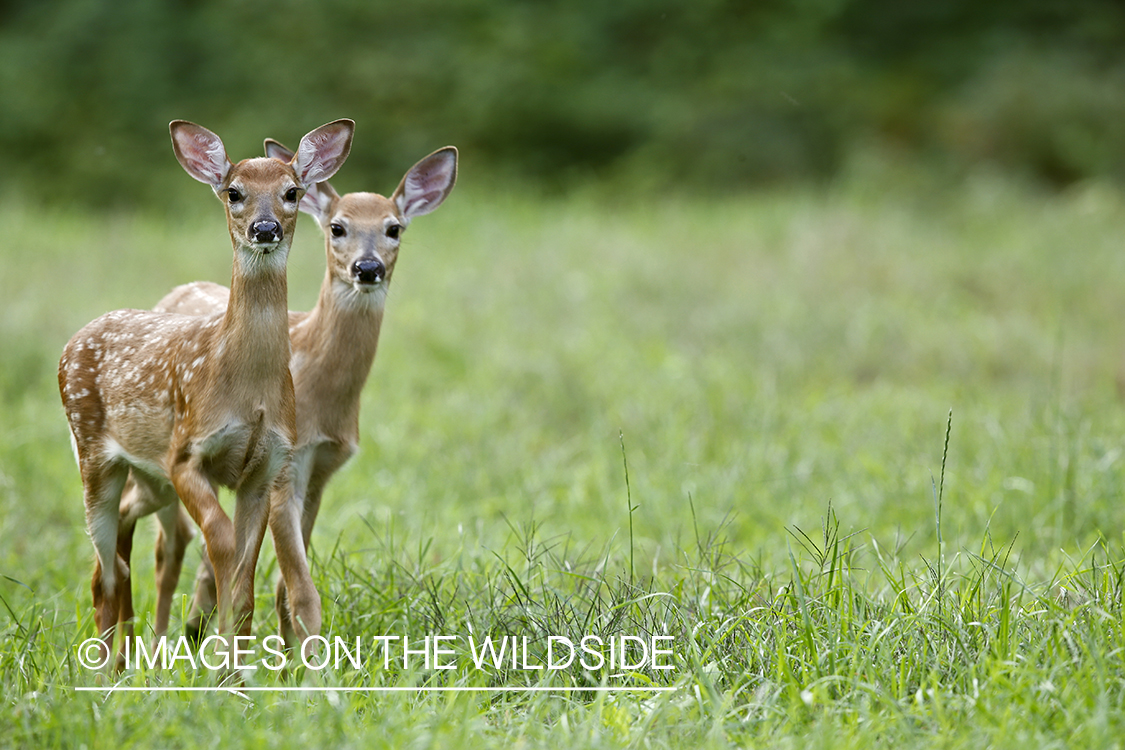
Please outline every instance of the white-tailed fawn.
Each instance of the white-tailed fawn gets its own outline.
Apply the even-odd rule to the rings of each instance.
[[[306,134],[292,159],[252,158],[232,164],[218,135],[185,120],[170,123],[175,156],[190,176],[209,185],[224,205],[233,251],[233,270],[226,308],[211,317],[138,310],[111,311],[82,328],[66,345],[59,366],[59,384],[83,485],[87,527],[96,553],[92,590],[97,628],[108,654],[119,621],[131,632],[132,609],[127,560],[119,556],[119,529],[135,521],[121,517],[122,492],[128,478],[143,492],[130,494],[141,503],[129,513],[157,513],[162,523],[190,534],[178,498],[202,532],[214,577],[220,630],[248,636],[252,624],[254,571],[268,523],[288,592],[294,630],[305,635],[320,632],[321,604],[307,567],[301,526],[291,516],[295,493],[290,468],[297,439],[296,398],[291,375],[286,266],[300,204],[310,188],[332,176],[348,156],[354,127],[350,120],[338,120]],[[233,521],[224,511],[216,495],[219,485],[235,490]],[[179,558],[158,552],[160,576],[178,575]]]

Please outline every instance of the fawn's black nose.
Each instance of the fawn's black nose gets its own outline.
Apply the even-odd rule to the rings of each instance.
[[[384,264],[379,259],[364,259],[355,262],[352,267],[353,273],[359,282],[365,284],[375,284],[382,281],[386,270]]]
[[[250,236],[252,240],[258,243],[263,244],[280,242],[282,238],[282,232],[280,224],[276,221],[270,220],[262,220],[253,223],[250,229]]]

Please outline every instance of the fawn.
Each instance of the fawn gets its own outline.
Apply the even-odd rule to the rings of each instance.
[[[457,149],[447,146],[422,159],[408,171],[390,198],[371,193],[351,193],[340,196],[327,181],[308,188],[299,208],[317,219],[326,238],[327,269],[315,307],[309,312],[289,312],[289,332],[293,348],[290,364],[296,394],[297,434],[291,467],[292,504],[280,497],[271,501],[271,513],[285,513],[290,524],[299,525],[306,551],[326,483],[357,449],[360,396],[376,353],[387,292],[403,233],[412,219],[437,209],[453,189],[457,170]],[[156,636],[163,634],[186,547],[192,535],[189,521],[170,512],[158,514],[158,611],[166,614],[157,626]],[[230,304],[234,291],[209,282],[197,282],[176,287],[154,309],[193,315],[214,314]],[[188,633],[198,640],[216,606],[216,574],[208,554],[200,563]],[[139,482],[122,499],[122,516],[130,521],[126,533],[131,539],[134,521],[153,505],[145,496],[152,489]],[[278,581],[276,607],[286,642],[292,644],[295,635],[291,625],[294,594],[287,577]],[[267,154],[284,162],[294,155],[275,140],[265,141]]]
[[[172,121],[170,131],[176,157],[190,176],[209,185],[223,203],[234,253],[229,300],[224,312],[208,317],[135,310],[109,312],[84,327],[67,343],[59,364],[59,386],[83,483],[87,527],[97,556],[91,587],[97,624],[107,662],[116,625],[131,618],[127,561],[118,556],[121,498],[128,477],[144,491],[145,510],[174,525],[181,523],[178,497],[201,530],[215,577],[219,622],[226,633],[249,634],[253,610],[253,577],[261,544],[268,522],[289,593],[296,627],[311,635],[320,632],[320,600],[307,569],[300,529],[283,510],[272,514],[269,503],[285,505],[294,492],[288,470],[296,437],[296,399],[290,375],[286,267],[300,202],[309,188],[333,175],[348,156],[355,123],[340,119],[307,133],[291,161],[255,157],[232,164],[218,135],[187,121]],[[216,495],[220,484],[236,492],[233,522],[224,512]],[[174,560],[162,560],[165,575]]]

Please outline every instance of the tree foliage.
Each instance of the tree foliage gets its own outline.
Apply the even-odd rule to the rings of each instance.
[[[1119,125],[1125,104],[1125,8],[1109,0],[946,0],[924,4],[885,0],[566,0],[395,0],[117,0],[58,0],[48,3],[13,0],[0,5],[0,145],[8,160],[2,181],[40,196],[95,203],[158,199],[176,171],[163,131],[171,118],[193,119],[221,133],[236,156],[256,154],[265,135],[292,142],[314,126],[344,115],[359,123],[352,167],[390,184],[413,160],[448,142],[462,147],[464,161],[552,185],[592,175],[638,172],[657,185],[685,182],[715,189],[832,174],[858,144],[880,144],[963,163],[987,160],[1061,184],[1090,175],[1125,175],[1125,135]]]

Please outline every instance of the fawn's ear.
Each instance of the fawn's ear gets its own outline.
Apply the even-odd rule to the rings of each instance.
[[[327,216],[333,203],[339,196],[328,182],[312,184],[307,189],[299,204],[299,210],[310,215],[321,224]],[[264,148],[267,156],[288,163],[292,161],[294,153],[278,141],[268,138],[264,142]]]
[[[181,120],[175,120],[170,123],[170,132],[176,157],[187,173],[197,180],[211,186],[217,191],[220,186],[224,184],[232,164],[227,155],[221,139],[215,134],[207,129],[193,123]]]
[[[303,188],[307,190],[314,184],[325,181],[334,175],[348,156],[354,130],[354,122],[348,119],[341,119],[322,126],[305,135],[302,139],[295,154],[290,161]]]
[[[295,153],[279,142],[270,138],[266,138],[263,145],[267,157],[272,158],[288,163],[292,160]]]
[[[323,224],[330,216],[332,207],[339,196],[328,181],[313,184],[307,189],[298,206],[299,210],[315,218],[317,222]]]
[[[451,191],[456,181],[458,153],[456,147],[448,146],[434,152],[417,163],[406,173],[392,197],[404,219],[408,221],[414,217],[430,213],[441,205]]]

